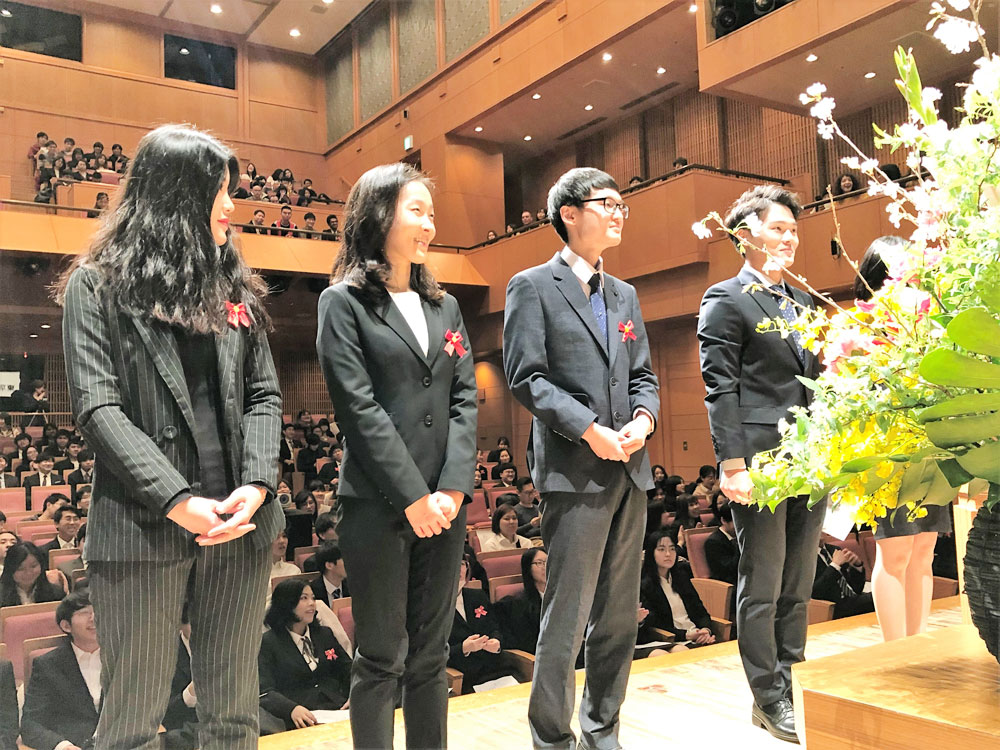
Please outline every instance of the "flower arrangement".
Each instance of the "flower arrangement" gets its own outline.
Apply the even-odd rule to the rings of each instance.
[[[809,495],[812,504],[827,496],[850,509],[856,522],[876,525],[892,513],[905,512],[914,518],[926,514],[926,505],[950,503],[964,483],[985,480],[991,486],[987,508],[1000,500],[1000,184],[1000,58],[987,50],[978,17],[984,0],[947,0],[947,6],[933,2],[928,29],[954,53],[967,52],[977,42],[984,51],[964,92],[960,123],[951,129],[936,111],[942,92],[922,85],[912,51],[896,49],[897,85],[908,106],[908,120],[887,133],[874,126],[877,146],[904,151],[913,177],[907,188],[893,181],[842,132],[833,117],[835,102],[817,82],[800,97],[816,119],[821,138],[842,138],[857,154],[842,161],[867,176],[870,196],[886,196],[890,222],[909,233],[905,244],[882,249],[889,275],[881,289],[870,289],[872,299],[844,305],[814,289],[804,277],[783,271],[825,304],[817,309],[801,308],[791,325],[783,319],[762,321],[759,331],[798,336],[803,346],[820,356],[826,370],[815,380],[801,379],[814,395],[810,407],[793,409],[794,422],[780,423],[781,442],[774,450],[757,456],[751,468],[756,503],[773,509],[787,497]],[[742,229],[757,235],[753,220],[731,231],[716,212],[691,228],[700,237],[710,236],[709,219],[744,244]],[[857,275],[859,265],[844,253]]]

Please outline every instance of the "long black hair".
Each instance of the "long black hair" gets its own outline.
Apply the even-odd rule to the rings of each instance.
[[[858,274],[854,282],[854,292],[856,300],[869,301],[873,296],[872,292],[877,292],[884,284],[888,276],[888,269],[881,255],[881,250],[900,249],[905,246],[904,240],[897,236],[887,235],[875,239],[867,249],[858,269]]]
[[[8,549],[4,562],[3,573],[0,573],[0,606],[13,606],[22,604],[20,598],[16,584],[13,577],[21,565],[30,557],[34,557],[40,567],[40,572],[32,586],[30,593],[35,603],[58,601],[62,599],[65,593],[60,587],[48,581],[45,573],[48,562],[38,547],[30,542],[19,542]]]
[[[231,231],[222,247],[216,244],[212,231],[212,206],[227,175],[230,195],[240,184],[239,162],[227,147],[210,135],[183,125],[164,125],[146,134],[140,142],[115,211],[107,212],[88,252],[78,257],[55,285],[55,300],[62,305],[69,277],[78,266],[93,268],[100,274],[98,284],[120,309],[200,333],[225,331],[227,302],[244,303],[254,327],[268,328],[271,322],[262,302],[267,290],[265,282],[248,267],[233,242]]]
[[[531,547],[522,554],[520,562],[525,598],[532,604],[533,608],[540,612],[541,604],[541,594],[538,590],[532,574],[532,568],[535,558],[540,553],[545,552],[545,549],[541,547]]]
[[[269,607],[265,615],[264,624],[272,630],[286,628],[300,620],[294,612],[307,585],[305,581],[298,579],[287,579],[278,583],[273,590]]]
[[[391,270],[385,251],[386,238],[394,221],[397,203],[402,190],[410,182],[418,181],[431,188],[432,184],[429,178],[411,166],[403,163],[395,163],[375,167],[364,173],[351,189],[345,209],[345,220],[342,231],[343,242],[334,263],[331,278],[333,282],[343,280],[358,291],[368,304],[377,304],[387,299],[386,282],[390,276]],[[438,305],[445,294],[425,265],[413,263],[411,267],[410,286],[423,300]]]

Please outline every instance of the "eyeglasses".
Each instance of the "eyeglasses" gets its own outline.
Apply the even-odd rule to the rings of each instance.
[[[547,565],[547,561],[543,560],[539,561],[534,561],[530,564],[533,566],[542,567],[546,567]]]
[[[614,199],[610,197],[605,197],[603,198],[591,198],[583,199],[581,202],[601,201],[605,211],[609,214],[613,214],[617,208],[621,211],[623,220],[629,217],[629,207],[627,204],[618,202]]]

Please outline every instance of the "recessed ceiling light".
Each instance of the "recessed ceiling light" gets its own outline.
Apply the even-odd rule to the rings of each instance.
[[[292,28],[289,32],[289,36],[296,38],[301,36],[301,31],[297,28]]]
[[[612,54],[608,52],[604,52],[602,56],[602,60],[605,62],[610,62],[613,58]]]
[[[532,136],[530,135],[525,135],[523,139],[525,141],[530,141],[532,140]]]
[[[806,58],[807,63],[808,62],[814,62],[818,60],[818,56],[814,53],[810,53]]]
[[[217,4],[212,4],[210,7],[210,12],[217,15],[223,12],[221,5]]]
[[[537,93],[534,93],[531,98],[534,100],[538,100],[541,98],[541,94]]]
[[[2,8],[4,9],[0,9],[0,16],[7,17],[5,18],[9,18],[13,15],[12,14],[10,10],[6,8]]]
[[[328,5],[333,3],[335,1],[333,0],[323,0],[324,4],[326,4]]]
[[[39,328],[46,329],[46,330],[51,328],[51,325],[49,324],[41,324]]]
[[[474,129],[476,133],[484,131],[482,126],[477,126]]]
[[[867,73],[863,76],[867,79],[871,79],[875,78],[877,74],[875,72],[871,71]]]
[[[590,111],[594,108],[592,104],[588,104],[584,106],[585,111]]]
[[[663,67],[661,66],[656,69],[656,74],[659,75],[663,75],[666,71],[667,70]]]
[[[183,47],[179,49],[179,54],[182,55],[188,55],[190,54],[189,50],[185,47]]]
[[[698,8],[698,7],[696,2],[692,2],[688,8],[689,12],[693,13],[697,12]]]
[[[38,334],[34,333],[30,334],[29,333],[29,338],[38,338]]]

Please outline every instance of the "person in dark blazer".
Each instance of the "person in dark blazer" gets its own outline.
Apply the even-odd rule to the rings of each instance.
[[[53,750],[66,741],[77,747],[87,746],[98,724],[98,709],[101,699],[101,655],[94,623],[94,611],[87,592],[74,592],[61,601],[55,613],[58,626],[69,637],[54,649],[35,658],[26,687],[21,730],[23,742],[36,750]]]
[[[304,473],[304,481],[307,484],[317,477],[316,463],[318,459],[326,457],[326,453],[322,446],[320,438],[316,435],[311,433],[306,436],[306,446],[298,451],[296,461],[297,471]]]
[[[461,564],[458,585],[458,600],[448,641],[449,647],[448,666],[463,672],[462,694],[472,693],[477,685],[503,677],[513,677],[513,673],[507,665],[502,654],[500,623],[494,612],[494,605],[481,589],[465,588],[469,566],[464,559]]]
[[[658,383],[651,366],[648,343],[635,288],[603,271],[602,252],[619,244],[628,211],[611,176],[597,169],[579,168],[562,175],[548,194],[548,215],[565,247],[546,263],[515,274],[507,288],[503,341],[504,368],[512,393],[533,415],[527,458],[529,471],[541,496],[541,534],[548,556],[548,583],[543,601],[543,618],[528,714],[535,748],[571,748],[575,740],[569,723],[575,697],[573,667],[587,627],[586,660],[587,685],[580,708],[582,747],[614,746],[635,642],[640,556],[646,509],[645,491],[653,485],[645,444],[659,410]]]
[[[540,627],[542,599],[546,585],[547,555],[542,547],[533,547],[522,554],[521,563],[523,591],[519,594],[502,599],[496,603],[501,624],[504,648],[521,650],[531,654],[535,654]]]
[[[286,580],[278,584],[273,591],[265,623],[270,630],[263,636],[258,660],[261,707],[273,716],[283,721],[287,729],[301,728],[318,723],[312,710],[338,710],[346,707],[349,697],[351,674],[351,660],[330,629],[316,623],[316,601],[309,586],[302,580]]]
[[[351,597],[346,574],[346,569],[339,545],[336,541],[322,542],[314,557],[314,568],[322,574],[309,584],[317,601],[322,601],[328,608],[334,600]]]
[[[37,473],[23,478],[22,485],[27,491],[28,509],[38,509],[41,497],[47,492],[47,488],[63,484],[62,474],[54,470],[55,458],[49,452],[42,452],[36,460],[38,469]]]
[[[66,593],[61,584],[57,584],[50,580],[46,571],[48,563],[47,557],[32,542],[17,542],[8,548],[3,561],[3,567],[0,573],[0,607],[15,606],[24,604],[60,601]],[[53,576],[53,580],[58,580],[57,576]]]
[[[720,466],[720,488],[730,499],[741,553],[737,586],[737,629],[742,661],[755,701],[751,721],[783,740],[796,741],[791,693],[791,665],[804,659],[808,606],[815,568],[815,556],[826,503],[820,502],[809,511],[806,498],[789,498],[772,511],[755,506],[751,498],[752,483],[748,470],[754,456],[779,444],[778,421],[790,417],[789,408],[808,405],[810,392],[798,378],[815,379],[821,370],[816,355],[803,348],[796,332],[784,338],[777,332],[758,332],[761,320],[796,317],[800,308],[815,306],[809,294],[786,284],[783,271],[793,263],[798,244],[797,219],[800,209],[796,196],[775,185],[762,185],[746,191],[731,207],[724,224],[736,234],[734,241],[746,261],[737,276],[715,284],[705,292],[700,308],[697,331],[708,414],[714,450]]]
[[[141,141],[120,199],[121,209],[110,216],[87,253],[80,256],[61,279],[57,300],[64,306],[63,339],[70,399],[77,426],[97,457],[85,553],[105,668],[104,699],[96,736],[101,750],[152,749],[168,702],[182,606],[188,600],[192,625],[193,671],[204,713],[198,736],[202,750],[257,748],[257,693],[253,657],[258,653],[272,542],[285,523],[279,505],[271,502],[277,477],[281,398],[266,334],[270,322],[262,301],[267,285],[247,267],[231,238],[227,220],[234,207],[228,195],[239,182],[239,165],[231,151],[214,138],[188,127],[167,125],[150,132]]]
[[[740,556],[739,545],[736,538],[732,507],[727,504],[718,509],[718,514],[721,526],[709,536],[704,545],[704,551],[710,574],[713,579],[724,581],[736,585],[738,576],[738,569]]]
[[[19,487],[20,483],[17,476],[15,474],[6,472],[8,461],[7,456],[0,454],[0,489],[13,488]]]
[[[285,423],[282,427],[282,436],[279,446],[279,459],[281,466],[283,475],[290,474],[296,470],[295,463],[295,450],[302,447],[296,439],[295,435],[296,431],[296,426],[291,423]]]
[[[835,602],[833,618],[835,619],[873,612],[875,608],[872,592],[865,592],[866,577],[863,562],[855,553],[846,548],[840,548],[820,542],[816,565],[816,572],[812,592],[812,598]]]
[[[53,540],[39,547],[44,557],[48,560],[48,553],[53,550],[70,549],[77,549],[77,535],[81,527],[81,517],[80,512],[74,505],[65,505],[56,509],[53,516],[57,534]]]
[[[648,536],[645,544],[640,587],[641,606],[648,610],[648,614],[641,623],[638,643],[662,640],[650,631],[651,627],[673,632],[677,643],[670,651],[677,651],[715,643],[715,638],[711,629],[711,618],[693,585],[691,569],[687,562],[678,560],[677,549],[668,530],[661,529]]]
[[[7,659],[0,659],[0,750],[18,750],[17,739],[20,733],[20,725],[17,690],[12,663]]]
[[[447,644],[457,592],[456,584],[465,535],[465,503],[470,502],[476,451],[477,395],[471,346],[457,301],[440,289],[424,262],[434,235],[433,204],[426,177],[410,166],[395,163],[370,169],[355,184],[347,201],[343,241],[334,266],[333,285],[321,294],[318,307],[317,351],[339,425],[344,451],[337,494],[342,516],[337,530],[351,588],[357,647],[351,693],[351,721],[355,747],[389,748],[393,742],[393,714],[400,682],[407,746],[444,748],[447,743]]]

